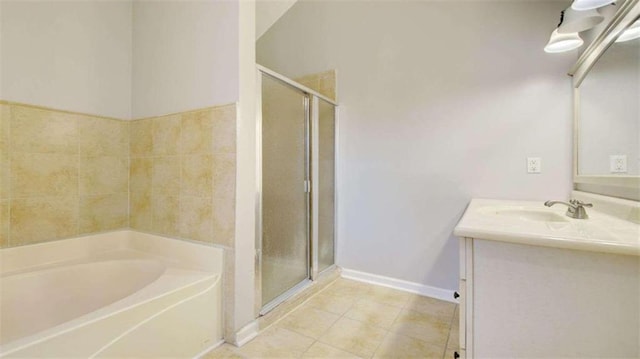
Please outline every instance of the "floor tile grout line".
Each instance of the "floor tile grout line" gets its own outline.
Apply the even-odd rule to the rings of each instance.
[[[319,333],[318,338],[314,338],[307,335],[308,334],[301,333],[301,332],[291,328],[285,327],[284,328],[310,338],[314,339],[314,341],[319,341],[320,337],[321,337],[333,327],[342,317],[343,316],[338,316],[338,318],[326,329],[320,334]],[[309,308],[307,309],[312,309],[324,312],[325,313],[334,315],[338,315],[338,314],[326,312],[316,308]],[[282,318],[283,322],[292,313],[288,313],[285,317]]]
[[[378,344],[370,357],[371,358],[375,357],[382,344],[386,339],[388,336],[392,335],[391,331],[389,330],[387,330],[384,337],[382,339]]]
[[[395,335],[416,340],[432,345],[434,343],[420,339],[410,336],[399,333],[392,330],[393,326],[396,325],[398,320],[401,316],[402,312],[409,312],[413,311],[422,314],[428,314],[409,308],[408,309],[409,299],[407,301],[398,314],[394,320],[391,326],[388,331],[388,335]],[[444,351],[442,354],[443,359],[446,352],[451,331],[452,324],[455,317],[455,311],[456,305],[450,320],[449,319],[449,324],[447,327],[447,338],[444,342]],[[380,347],[379,346],[374,353],[374,357]],[[420,326],[419,324],[416,325]]]
[[[318,343],[318,339],[314,339],[314,341],[300,354],[298,358],[303,358],[305,353],[307,353],[310,349],[317,341]]]
[[[442,358],[444,359],[445,356],[449,345],[449,341],[451,337],[451,331],[455,317],[455,315],[458,305],[456,304],[451,318],[449,324],[448,328],[447,337],[445,344],[444,351],[442,355]]]
[[[334,327],[341,319],[345,318],[345,314],[350,310],[348,309],[341,314],[340,314],[337,320],[330,326],[325,331],[325,332],[318,337],[317,341],[323,344],[331,346],[333,348],[339,349],[347,352],[349,351],[347,351],[340,348],[338,348],[330,344],[320,341],[320,339]],[[354,353],[348,352],[352,354],[356,355]],[[338,283],[335,283],[331,285],[334,285]],[[324,288],[327,289],[329,288]],[[353,305],[352,303],[351,306]]]
[[[303,351],[299,357],[299,358],[303,358],[305,353],[307,353],[310,349],[312,347],[318,342],[318,339],[314,339],[314,340],[308,348]]]
[[[319,294],[327,289],[332,286],[336,284],[335,282],[341,278],[339,277],[330,283],[324,288],[313,294],[299,304],[292,308],[284,315],[273,322],[263,329],[258,331],[258,335],[265,332],[270,329],[276,327],[276,325],[280,323],[286,318],[306,304],[314,298]]]
[[[360,355],[344,349],[340,348],[337,347],[331,344],[324,342],[320,340],[324,335],[325,334],[330,331],[330,329],[334,327],[341,319],[349,319],[353,320],[353,319],[346,317],[346,313],[348,313],[352,308],[357,300],[352,303],[351,304],[348,309],[344,311],[334,323],[321,335],[320,334],[319,338],[316,340],[321,343],[329,346],[335,349],[336,349],[349,353],[358,357],[362,358]],[[334,285],[338,283],[335,283],[331,285]]]
[[[390,335],[397,335],[410,338],[410,337],[393,332],[389,329],[374,325],[377,328],[383,330],[385,334],[381,341],[378,342],[373,352],[368,358],[373,358],[379,349],[385,339]],[[392,327],[400,316],[401,312],[406,308],[409,302],[409,296],[402,306],[396,306],[385,303],[380,302],[373,299],[368,299],[377,304],[398,308],[400,309],[394,320],[390,326]],[[372,325],[372,324],[365,322],[352,318],[346,316],[353,308],[355,304],[362,300],[368,298],[361,298],[361,295],[358,295],[359,298],[355,300],[352,304],[349,309],[347,309],[341,317],[346,319],[353,320],[366,325]],[[369,290],[372,288],[376,288],[376,286],[371,284],[366,284]],[[321,342],[321,343],[329,345],[333,347],[333,346],[327,343]],[[444,344],[446,351],[446,341]],[[359,356],[353,352],[352,354]],[[415,338],[411,339],[420,340]],[[343,351],[349,352],[345,350]]]
[[[342,315],[334,324],[335,325],[341,318],[352,320],[367,325],[373,325],[368,323],[352,318],[346,316],[353,308],[358,302],[362,300],[368,298],[362,298],[362,294],[355,296],[358,297]],[[374,326],[377,328],[385,331],[385,334],[381,341],[378,342],[373,352],[368,358],[373,358],[380,346],[384,340],[390,333],[389,329],[378,327],[380,326]],[[376,286],[370,284],[366,284],[367,290],[368,291]],[[347,350],[341,349],[342,350],[350,353],[359,357],[359,354],[353,353]],[[379,304],[383,304],[376,301],[370,300]],[[331,346],[335,348],[334,346],[327,343],[323,343]],[[395,323],[395,317],[394,320]]]
[[[317,307],[312,306],[310,307],[320,311],[327,313],[334,314],[334,315],[338,315],[341,317],[345,315],[352,307],[355,302],[353,303],[351,303],[349,307],[342,313],[337,313],[328,311]]]

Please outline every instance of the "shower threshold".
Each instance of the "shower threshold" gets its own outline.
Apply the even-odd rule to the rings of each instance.
[[[286,301],[286,300],[303,291],[313,283],[310,279],[306,279],[296,285],[280,295],[262,307],[259,313],[260,316],[263,316],[268,313],[275,308],[280,304]]]

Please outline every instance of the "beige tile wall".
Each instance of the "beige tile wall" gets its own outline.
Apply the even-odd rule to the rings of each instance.
[[[130,226],[135,229],[180,238],[212,243],[229,247],[233,246],[235,209],[235,167],[236,109],[234,104],[165,116],[138,120],[131,122],[130,145]]]
[[[8,150],[9,142],[8,135],[10,112],[10,106],[0,103],[0,249],[9,245],[9,184],[9,155]]]
[[[294,79],[297,82],[307,87],[316,91],[330,99],[335,101],[337,97],[336,84],[336,70],[330,70],[324,72],[313,74],[308,75]]]
[[[0,101],[0,247],[15,246],[129,227],[143,231],[231,247],[233,243],[235,204],[235,124],[236,108],[234,104],[130,122]]]
[[[72,113],[24,105],[0,102],[0,247],[21,245],[128,227],[128,209],[129,125],[126,121]]]

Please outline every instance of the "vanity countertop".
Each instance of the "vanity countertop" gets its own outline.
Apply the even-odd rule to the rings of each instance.
[[[453,232],[456,236],[532,245],[640,256],[640,224],[618,218],[601,212],[594,208],[587,208],[589,219],[572,219],[565,215],[567,207],[562,205],[557,205],[551,208],[545,207],[542,201],[519,201],[480,199],[473,199]]]

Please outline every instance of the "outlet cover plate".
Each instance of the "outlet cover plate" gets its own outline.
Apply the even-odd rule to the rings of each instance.
[[[610,158],[610,172],[613,173],[627,173],[627,156],[625,155],[611,155]]]
[[[527,160],[527,173],[534,174],[542,173],[541,172],[541,158],[537,157],[528,157]]]

